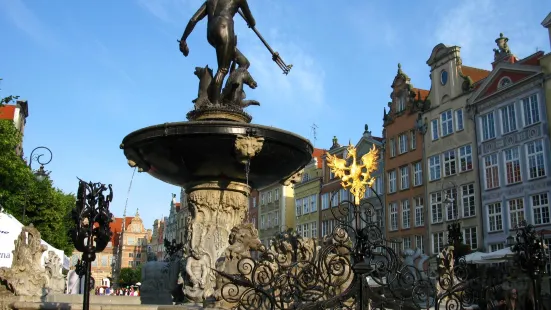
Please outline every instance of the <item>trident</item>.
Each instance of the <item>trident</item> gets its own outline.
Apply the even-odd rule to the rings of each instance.
[[[269,51],[272,55],[272,59],[280,68],[283,72],[283,74],[287,75],[291,69],[293,65],[292,64],[288,65],[285,64],[285,63],[280,56],[279,53],[274,51],[265,40],[255,27],[251,27],[249,24],[249,26],[255,33]],[[239,13],[246,22],[246,19],[244,15],[240,9]]]

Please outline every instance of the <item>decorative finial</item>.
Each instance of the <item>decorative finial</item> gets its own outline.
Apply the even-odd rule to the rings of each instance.
[[[361,164],[357,163],[356,153],[356,148],[349,144],[347,158],[352,158],[351,162],[349,165],[347,159],[342,159],[330,154],[327,157],[328,166],[335,175],[336,177],[341,179],[341,186],[345,189],[349,189],[351,194],[354,196],[354,203],[359,206],[360,199],[364,197],[367,186],[371,187],[376,179],[370,175],[377,169],[379,156],[377,147],[374,145],[370,152],[361,157]]]
[[[339,145],[338,140],[336,136],[334,136],[332,140],[333,143],[330,149],[330,150],[340,147],[340,143]]]
[[[401,74],[402,73],[401,64],[402,63],[398,63],[398,74]]]
[[[136,211],[136,215],[134,216],[139,217],[139,208],[137,208]]]
[[[368,133],[368,126],[366,123],[364,126],[364,133]]]

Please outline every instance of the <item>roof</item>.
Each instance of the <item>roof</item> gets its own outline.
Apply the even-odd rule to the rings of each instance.
[[[313,157],[317,159],[317,168],[322,168],[322,164],[323,162],[321,157],[328,151],[324,149],[322,149],[314,148],[314,150],[312,154],[312,158]]]
[[[181,203],[177,202],[176,204],[175,202],[175,208],[176,212],[179,212],[181,207]]]
[[[475,83],[487,77],[490,73],[490,71],[483,69],[466,66],[461,66],[461,71],[464,75],[468,76],[472,79],[473,83]]]
[[[550,28],[551,26],[551,11],[542,22],[541,25],[546,28]]]
[[[122,232],[123,222],[123,218],[117,217],[116,216],[110,224],[110,229],[113,233],[111,239],[113,246],[118,246],[119,242],[118,234]],[[134,217],[125,217],[125,223],[124,227],[128,227],[131,223]]]
[[[416,94],[415,97],[416,100],[425,100],[428,96],[430,92],[431,91],[417,88],[413,88],[413,90],[415,93]]]
[[[372,136],[373,139],[382,143],[384,139],[385,138]]]
[[[0,107],[0,119],[11,120],[15,119],[14,118],[16,107],[15,105],[5,105],[2,107]]]

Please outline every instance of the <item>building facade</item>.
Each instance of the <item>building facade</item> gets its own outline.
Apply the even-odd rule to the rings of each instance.
[[[11,120],[13,121],[15,126],[19,131],[22,135],[20,143],[16,149],[16,153],[21,156],[23,155],[23,139],[27,117],[29,116],[28,103],[26,100],[17,100],[15,105],[10,104],[0,107],[0,119]]]
[[[544,88],[545,75],[539,64],[544,52],[538,52],[520,60],[513,55],[507,44],[508,39],[501,35],[496,41],[499,48],[495,50],[495,60],[491,73],[468,101],[475,117],[477,129],[477,143],[482,195],[482,209],[484,233],[484,245],[490,252],[504,248],[504,240],[513,233],[513,229],[523,220],[535,225],[537,229],[551,230],[551,159],[551,152],[547,104]]]
[[[259,207],[259,193],[257,190],[253,189],[250,194],[249,199],[249,206],[248,213],[247,222],[252,223],[254,227],[258,230],[258,225],[259,221],[258,220],[259,210],[258,205]]]
[[[148,241],[151,240],[152,230],[146,230],[138,211],[136,211],[135,217],[126,218],[127,224],[122,234],[121,255],[120,253],[121,268],[134,268],[147,262],[147,257]]]
[[[148,246],[148,255],[153,255],[157,261],[162,261],[164,258],[164,241],[163,237],[164,223],[164,219],[159,219],[161,220],[156,219],[153,225],[152,234],[150,242]]]
[[[544,92],[546,100],[548,124],[551,124],[551,108],[551,53],[547,53],[547,54],[540,58],[540,66],[541,66],[545,76],[544,79]],[[550,48],[551,50],[551,13],[549,13],[542,23],[541,23],[543,27],[547,29],[549,36]],[[551,136],[551,125],[550,127],[550,134]]]
[[[441,253],[447,243],[447,225],[451,221],[459,220],[463,234],[463,242],[474,250],[479,248],[482,244],[482,214],[476,206],[480,206],[480,189],[479,174],[476,147],[476,125],[467,118],[465,110],[468,98],[472,92],[489,73],[485,70],[464,66],[460,54],[460,47],[439,44],[434,47],[427,64],[431,69],[431,90],[428,96],[430,103],[423,112],[423,118],[427,120],[427,128],[424,141],[424,156],[426,164],[427,182],[426,186],[428,213],[427,221],[431,254]]]
[[[295,211],[295,217],[296,231],[304,237],[311,238],[319,238],[320,236],[319,223],[321,179],[322,179],[322,156],[325,152],[325,150],[314,148],[311,162],[304,167],[301,182],[294,185]]]
[[[334,229],[338,224],[337,218],[340,217],[338,212],[335,212],[335,208],[339,206],[340,202],[350,199],[349,191],[342,188],[340,179],[335,177],[334,173],[330,169],[327,164],[327,153],[341,158],[345,157],[346,146],[341,146],[338,141],[337,137],[332,138],[332,145],[329,150],[322,155],[323,164],[322,165],[322,183],[320,193],[320,213],[319,224],[321,235],[322,237],[332,233]]]
[[[370,175],[375,178],[375,182],[372,187],[372,189],[366,188],[365,196],[360,200],[360,205],[372,208],[372,218],[361,221],[362,227],[366,227],[367,221],[372,221],[377,224],[383,235],[386,233],[385,228],[385,223],[384,180],[384,151],[383,138],[372,136],[366,123],[362,136],[356,145],[358,160],[364,155],[372,150],[374,145],[379,151],[379,164],[376,171]]]
[[[419,116],[429,103],[426,99],[429,92],[422,89],[414,88],[409,77],[404,72],[399,64],[398,70],[392,84],[391,100],[388,104],[389,112],[385,112],[383,120],[385,145],[383,156],[385,176],[384,201],[386,206],[385,225],[386,236],[388,240],[398,241],[391,244],[395,251],[413,248],[418,248],[425,252],[428,243],[426,228],[427,223],[426,208],[426,172],[423,160],[424,133],[426,130],[424,126],[418,126]]]
[[[260,199],[258,212],[259,220],[259,236],[264,245],[268,246],[272,237],[284,229],[293,228],[295,227],[294,209],[294,193],[292,185],[285,186],[278,183],[275,183],[271,185],[258,190]]]
[[[170,205],[169,215],[166,224],[165,238],[171,242],[174,240],[178,241],[181,238],[179,228],[180,226],[178,213],[180,209],[180,203],[176,201],[176,194],[172,194],[172,197]]]

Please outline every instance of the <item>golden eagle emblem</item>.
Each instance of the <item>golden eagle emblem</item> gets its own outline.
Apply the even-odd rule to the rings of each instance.
[[[355,199],[354,203],[358,205],[361,199],[365,194],[367,186],[371,187],[375,181],[375,177],[371,177],[371,173],[377,169],[377,164],[379,157],[379,152],[374,144],[373,147],[370,151],[361,157],[361,164],[358,164],[356,148],[349,142],[345,159],[337,158],[336,156],[328,154],[327,157],[327,164],[336,177],[341,179],[341,186],[346,189],[349,189]]]

